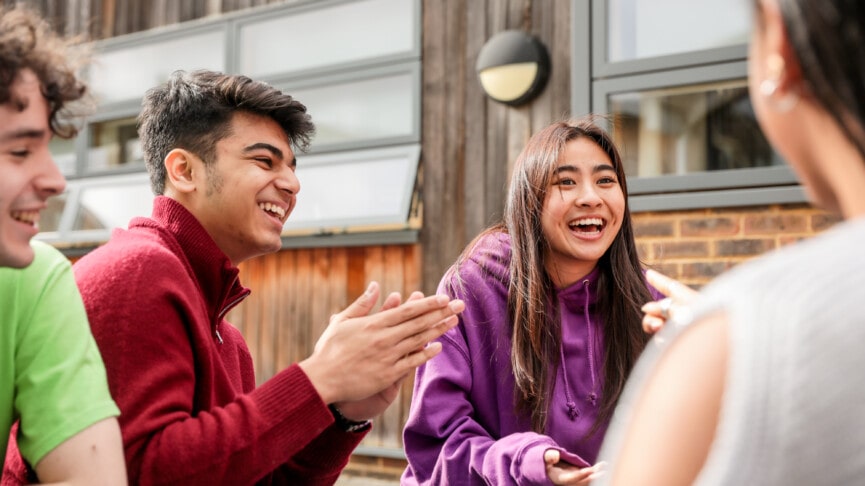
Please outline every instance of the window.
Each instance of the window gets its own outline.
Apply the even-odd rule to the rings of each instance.
[[[306,245],[314,244],[308,235],[357,232],[400,231],[416,235],[416,221],[409,218],[419,160],[420,124],[420,0],[336,0],[327,2],[301,2],[247,10],[208,21],[180,24],[97,43],[95,61],[89,71],[90,87],[98,103],[98,112],[89,119],[75,141],[52,141],[52,153],[70,182],[67,192],[51,204],[40,237],[59,244],[97,243],[107,239],[111,228],[126,225],[132,216],[149,215],[152,198],[137,133],[137,117],[145,90],[164,82],[173,70],[209,69],[226,72],[240,72],[277,86],[306,104],[318,129],[309,154],[299,154],[298,174],[304,188],[296,209],[286,225],[286,238],[301,234]],[[406,244],[404,234],[384,239]]]
[[[794,202],[805,201],[804,194],[780,156],[774,152],[756,122],[747,89],[747,43],[751,21],[751,6],[746,2],[717,2],[713,0],[574,0],[574,113],[594,112],[610,116],[609,128],[622,153],[634,210],[656,210]],[[592,33],[580,35],[579,27]]]

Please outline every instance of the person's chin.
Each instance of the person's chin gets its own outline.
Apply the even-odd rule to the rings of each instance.
[[[28,241],[28,244],[24,245],[19,248],[11,248],[5,244],[0,248],[0,267],[24,268],[30,265],[35,257],[34,253]]]

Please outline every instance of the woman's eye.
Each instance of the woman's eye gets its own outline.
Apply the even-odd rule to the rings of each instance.
[[[256,158],[257,161],[262,163],[270,167],[272,166],[272,160],[268,158]]]
[[[561,179],[556,182],[556,185],[562,185],[569,186],[574,185],[576,184],[574,180],[569,178],[563,178],[565,179]]]
[[[612,177],[603,177],[597,182],[600,184],[614,184],[616,183],[616,179]]]
[[[9,153],[14,157],[23,158],[28,156],[30,152],[28,151],[30,150],[23,149],[21,150],[13,150]]]

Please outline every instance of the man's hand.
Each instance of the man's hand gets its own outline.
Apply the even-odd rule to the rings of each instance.
[[[401,377],[393,384],[380,392],[361,400],[352,402],[340,402],[335,404],[344,416],[349,419],[355,421],[359,421],[368,420],[384,412],[397,397],[404,379],[408,377],[408,374]],[[397,307],[401,304],[401,297],[399,293],[395,292],[389,295],[385,300],[380,310],[382,311]],[[425,296],[419,292],[413,292],[410,296],[407,301],[411,301],[421,299]]]
[[[388,304],[394,307],[369,315],[379,296],[379,286],[373,282],[364,294],[343,311],[331,317],[330,324],[317,343],[311,356],[299,364],[325,403],[353,402],[370,398],[377,394],[387,404],[369,408],[367,412],[385,407],[395,398],[400,380],[441,351],[441,344],[429,343],[457,324],[457,314],[464,309],[464,302],[457,300],[451,301],[444,295],[425,297],[414,295],[401,305],[394,305],[399,299],[399,294],[388,296]],[[356,419],[363,416],[354,414],[361,410],[351,410],[349,418]]]

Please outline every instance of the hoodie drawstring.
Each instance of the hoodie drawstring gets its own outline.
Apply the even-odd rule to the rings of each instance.
[[[594,338],[590,319],[589,306],[589,280],[584,280],[585,299],[584,310],[584,315],[587,329],[588,341],[587,347],[588,351],[588,355],[589,369],[592,382],[592,389],[588,396],[588,399],[594,407],[597,403],[596,385],[594,359]]]
[[[589,290],[590,280],[584,280],[585,299],[584,300],[584,316],[586,324],[588,336],[588,341],[587,346],[589,370],[592,382],[592,389],[587,398],[591,402],[594,407],[597,403],[594,356],[594,336],[593,336],[589,310]],[[580,413],[571,394],[567,373],[565,366],[564,345],[564,341],[561,342],[560,349],[561,368],[564,384],[564,389],[568,416],[573,420],[579,417]]]

